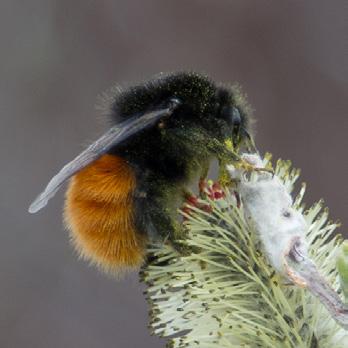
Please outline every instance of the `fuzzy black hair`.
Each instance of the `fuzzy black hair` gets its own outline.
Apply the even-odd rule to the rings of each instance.
[[[116,122],[133,115],[139,114],[161,107],[166,107],[165,103],[171,98],[178,98],[185,106],[190,108],[191,113],[196,114],[205,114],[208,112],[212,112],[216,102],[216,85],[207,76],[192,72],[180,72],[171,74],[161,74],[153,79],[138,85],[129,88],[118,94],[111,107],[111,118]]]

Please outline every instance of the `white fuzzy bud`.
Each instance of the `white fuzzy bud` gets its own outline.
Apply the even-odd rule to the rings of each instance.
[[[248,178],[244,172],[231,166],[226,167],[233,178],[238,180],[238,189],[243,205],[247,220],[254,228],[257,232],[264,247],[266,253],[273,267],[279,272],[285,273],[283,259],[295,239],[301,246],[301,251],[307,255],[307,250],[305,240],[305,232],[307,228],[303,215],[292,207],[293,201],[288,191],[278,177],[268,172],[262,170],[254,173]],[[248,154],[243,156],[243,160],[251,165],[261,169],[264,167],[261,158],[257,155]]]

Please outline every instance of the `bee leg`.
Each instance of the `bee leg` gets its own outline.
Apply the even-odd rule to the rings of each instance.
[[[163,213],[159,213],[158,215],[153,217],[150,222],[150,233],[148,229],[148,235],[151,244],[157,245],[157,247],[162,247],[165,245],[169,245],[182,256],[187,255],[191,252],[182,242],[186,233],[183,226],[176,220],[164,215]],[[151,262],[151,257],[150,253],[147,262]],[[163,261],[162,264],[164,264],[168,261]]]
[[[227,147],[224,143],[222,143],[215,139],[210,139],[207,145],[207,148],[215,155],[218,160],[222,160],[228,163],[239,161],[240,161],[240,156],[236,153],[234,149],[232,148]]]
[[[162,200],[161,202],[153,202],[150,205],[151,208],[148,212],[148,221],[151,223],[147,223],[147,231],[150,242],[162,245],[165,244],[169,244],[173,246],[180,254],[184,255],[188,253],[188,249],[185,245],[184,241],[187,235],[187,231],[182,223],[178,221],[177,209],[173,207],[166,207]]]
[[[199,194],[201,197],[204,196],[206,187],[207,185],[207,181],[208,173],[210,168],[210,164],[211,163],[207,162],[202,165],[201,170],[199,181],[199,185],[198,186],[199,190]]]
[[[210,169],[210,165],[208,161],[206,164],[205,162],[202,166],[200,177],[200,181],[205,181],[207,179],[209,170]]]
[[[160,244],[165,244],[169,243],[180,253],[184,253],[185,248],[183,244],[183,240],[185,239],[186,231],[183,225],[177,221],[177,220],[163,214],[156,217],[156,222],[153,224],[158,227],[155,229],[161,234],[160,239]],[[157,235],[157,241],[158,239],[158,233]]]
[[[188,201],[192,198],[190,197],[193,197],[196,195],[188,188],[184,188],[183,191],[183,197],[184,201]]]
[[[218,181],[222,187],[229,187],[233,186],[233,183],[229,174],[226,168],[226,164],[228,163],[222,159],[220,159],[219,162],[219,166]]]
[[[274,177],[274,171],[272,168],[262,167],[258,167],[248,161],[244,159],[242,159],[238,164],[238,166],[246,172],[248,172],[250,173],[254,171],[259,172],[265,172],[273,175]]]

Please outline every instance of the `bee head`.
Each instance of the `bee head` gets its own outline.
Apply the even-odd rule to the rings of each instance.
[[[222,130],[226,138],[231,138],[234,147],[238,146],[245,138],[251,138],[248,131],[250,120],[250,116],[251,112],[249,107],[240,91],[239,87],[232,86],[228,87],[223,86],[218,88],[218,97],[216,117],[224,122],[221,125]]]

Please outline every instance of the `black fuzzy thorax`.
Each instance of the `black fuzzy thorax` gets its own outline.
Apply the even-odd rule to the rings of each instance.
[[[171,98],[177,98],[185,103],[186,106],[190,105],[190,110],[193,117],[201,116],[205,114],[214,112],[216,100],[216,86],[207,76],[195,73],[190,73],[183,72],[172,74],[160,74],[155,78],[146,82],[129,88],[119,94],[112,106],[112,117],[116,123],[131,116],[155,109],[165,105],[165,102]],[[188,113],[187,117],[191,117]]]

